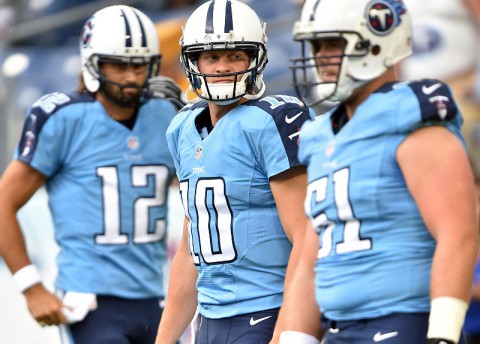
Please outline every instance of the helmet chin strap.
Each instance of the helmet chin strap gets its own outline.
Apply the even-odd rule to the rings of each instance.
[[[197,103],[203,100],[203,99],[196,94],[191,85],[189,85],[184,93],[185,99],[186,99],[188,103],[193,104]],[[194,97],[190,98],[190,94],[192,94],[193,92],[193,96]]]
[[[257,99],[261,97],[264,93],[266,89],[266,86],[264,82],[263,83],[263,79],[260,75],[258,78],[257,76],[257,81],[253,89],[253,94],[248,94],[244,95],[244,97],[250,100]]]

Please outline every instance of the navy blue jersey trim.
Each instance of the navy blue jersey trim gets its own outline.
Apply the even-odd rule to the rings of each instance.
[[[296,102],[285,101],[285,98],[292,100],[297,98],[286,96],[269,96],[256,100],[252,100],[241,104],[247,106],[252,106],[260,108],[271,116],[277,128],[280,137],[289,160],[290,167],[301,165],[298,159],[298,149],[299,145],[300,129],[304,122],[312,119],[308,108],[300,105],[300,101]]]
[[[422,118],[422,122],[430,122],[449,121],[455,118],[459,112],[459,110],[452,94],[448,86],[440,80],[434,79],[423,79],[409,82],[391,82],[384,85],[375,91],[375,93],[387,93],[395,89],[398,85],[403,84],[408,85],[412,90],[418,100]]]
[[[409,86],[413,91],[418,99],[422,118],[422,122],[432,122],[449,121],[456,117],[459,111],[449,87],[444,83],[438,80],[432,79],[425,79],[420,81],[409,83]]]
[[[24,122],[22,133],[17,152],[19,160],[29,163],[31,161],[38,142],[38,137],[43,127],[49,118],[55,114],[60,109],[73,104],[85,102],[94,102],[96,99],[87,92],[73,92],[75,93],[65,94],[70,98],[69,101],[61,104],[55,104],[55,108],[50,112],[45,112],[41,106],[31,107]],[[53,95],[46,95],[40,99],[42,99]]]

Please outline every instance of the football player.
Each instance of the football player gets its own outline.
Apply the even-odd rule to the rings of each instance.
[[[185,210],[185,221],[183,237],[172,265],[167,304],[160,324],[156,343],[174,343],[188,325],[198,307],[199,317],[196,322],[199,326],[196,339],[198,343],[268,343],[272,338],[279,309],[282,303],[284,289],[299,257],[306,219],[302,206],[306,188],[306,172],[297,159],[299,127],[313,116],[298,98],[286,96],[264,96],[265,86],[262,76],[267,60],[265,25],[249,6],[237,0],[217,0],[206,2],[195,10],[186,23],[181,40],[181,60],[190,83],[188,94],[193,104],[184,108],[173,120],[167,132],[168,144],[175,162],[181,197]]]
[[[46,95],[34,103],[28,111],[15,160],[9,165],[0,181],[0,252],[11,271],[19,289],[25,296],[30,313],[41,326],[62,324],[62,340],[70,340],[77,344],[106,343],[153,343],[162,309],[164,275],[162,268],[167,259],[166,242],[168,187],[174,175],[174,164],[167,147],[165,130],[177,111],[178,103],[150,96],[148,80],[158,74],[161,58],[157,33],[153,23],[143,12],[128,6],[111,6],[96,12],[84,25],[80,39],[82,68],[80,89],[71,93],[58,92]],[[57,259],[58,273],[55,284],[59,294],[53,295],[43,285],[38,271],[29,259],[16,216],[17,212],[44,183],[47,189],[59,251]],[[171,97],[177,94],[171,80],[156,78],[155,93]]]
[[[287,319],[286,331],[282,333],[281,343],[318,343],[319,318],[315,324],[304,310],[316,301],[322,314],[321,323],[325,331],[324,344],[369,343],[401,344],[422,343],[462,343],[461,330],[470,297],[473,273],[479,243],[474,182],[460,129],[463,118],[448,86],[439,80],[397,81],[395,65],[411,53],[411,25],[409,12],[401,0],[307,0],[303,7],[301,18],[294,26],[294,39],[302,43],[304,55],[294,61],[295,83],[300,96],[313,105],[327,99],[341,104],[302,127],[299,160],[307,165],[308,185],[305,207],[311,227],[307,232],[305,253],[281,317]]]

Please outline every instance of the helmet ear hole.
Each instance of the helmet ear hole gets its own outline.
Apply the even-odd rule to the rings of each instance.
[[[372,45],[371,52],[373,56],[376,56],[380,54],[382,49],[381,48],[379,45],[374,45],[373,47]]]

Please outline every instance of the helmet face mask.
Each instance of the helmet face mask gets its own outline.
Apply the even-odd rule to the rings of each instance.
[[[257,66],[261,65],[265,66],[265,61],[258,61],[259,56],[266,60],[266,52],[265,47],[254,43],[246,42],[237,43],[234,51],[245,51],[250,60],[248,68],[243,70],[225,73],[209,74],[200,71],[197,64],[199,53],[195,52],[196,47],[186,48],[184,53],[182,50],[182,63],[185,63],[185,70],[193,91],[197,94],[198,97],[209,101],[214,101],[220,104],[227,104],[251,93],[255,92],[254,88],[257,80],[263,71],[263,69],[259,69]],[[235,82],[224,84],[207,83],[207,78],[211,79],[218,78],[233,78]],[[212,47],[207,51],[203,45],[200,52],[215,51],[213,52],[232,51],[229,49],[220,49]]]
[[[94,54],[90,56],[85,67],[88,73],[93,76],[99,83],[98,91],[105,95],[108,100],[123,107],[136,107],[141,104],[147,95],[148,81],[151,77],[158,74],[161,59],[160,56],[152,57],[134,56],[130,57],[126,57],[99,55]],[[146,69],[144,81],[138,84],[126,84],[117,82],[108,77],[104,72],[104,64],[123,65],[134,68],[143,67]],[[138,97],[131,99],[125,95],[124,90],[128,88],[134,88],[138,90]]]
[[[189,90],[193,91],[199,98],[222,105],[226,105],[234,102],[243,97],[252,99],[260,97],[266,89],[262,79],[265,66],[268,62],[266,45],[265,23],[261,22],[255,12],[245,4],[236,0],[217,0],[207,2],[195,10],[186,23],[180,43],[181,47],[181,54],[180,59],[190,84]],[[200,52],[245,51],[250,58],[249,66],[244,70],[225,73],[207,74],[200,71],[197,63]],[[227,78],[236,80],[235,82],[218,84],[207,82],[207,78]]]
[[[148,79],[158,74],[161,58],[159,51],[159,41],[155,26],[145,14],[131,7],[120,5],[105,8],[95,13],[84,25],[80,40],[80,48],[83,67],[82,74],[86,88],[90,92],[94,93],[98,91],[105,95],[108,100],[124,107],[135,107],[139,105],[147,92],[147,85]],[[107,64],[144,65],[147,70],[145,81],[137,85],[122,84],[107,78],[102,71],[102,65]],[[133,87],[139,88],[138,99],[125,101],[124,89]],[[111,92],[117,87],[120,92]]]
[[[301,17],[294,27],[294,39],[302,44],[302,57],[292,59],[293,84],[300,98],[309,106],[314,106],[326,100],[337,102],[346,100],[359,87],[380,76],[396,63],[411,54],[411,23],[409,15],[402,1],[393,0],[307,0],[303,7]],[[327,81],[322,75],[321,70],[333,62],[324,62],[324,57],[314,56],[319,42],[336,39],[345,41],[345,47],[342,54],[338,55],[338,74],[333,82],[330,76]]]
[[[296,58],[292,59],[293,84],[297,92],[307,105],[314,106],[323,101],[329,99],[337,101],[335,95],[339,94],[339,81],[345,73],[345,61],[354,58],[361,58],[367,55],[370,43],[369,41],[364,39],[356,32],[324,32],[315,34],[311,37],[301,39],[302,53],[303,58]],[[319,50],[325,45],[338,46],[338,51],[328,54],[323,53],[319,56]],[[307,101],[307,99],[315,99],[314,103]]]

